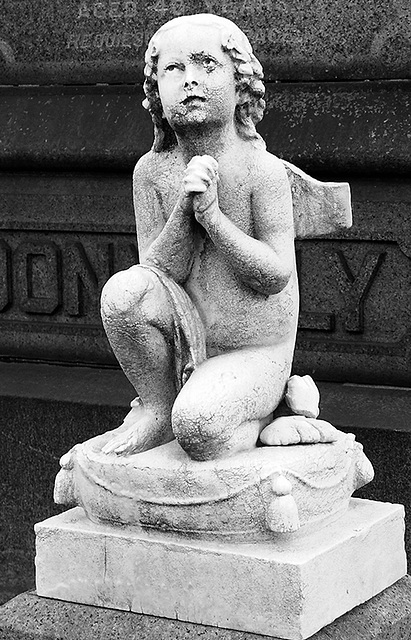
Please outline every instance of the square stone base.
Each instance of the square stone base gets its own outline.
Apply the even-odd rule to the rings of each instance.
[[[38,595],[64,600],[153,615],[291,639],[307,638],[349,610],[380,592],[406,574],[406,561],[404,547],[404,512],[402,506],[356,499],[352,499],[349,511],[339,519],[320,530],[284,536],[279,535],[271,542],[240,544],[190,540],[157,533],[147,533],[124,527],[114,527],[95,524],[88,520],[81,508],[73,509],[36,525],[37,542],[36,571]]]

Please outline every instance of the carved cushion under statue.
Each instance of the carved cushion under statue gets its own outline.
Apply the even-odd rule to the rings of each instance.
[[[178,18],[164,25],[150,41],[146,56],[145,79],[146,105],[156,128],[153,149],[138,161],[134,174],[134,197],[141,264],[113,276],[102,291],[102,315],[107,335],[123,369],[139,395],[121,427],[76,446],[61,459],[62,468],[56,480],[55,501],[83,507],[92,520],[208,536],[236,536],[243,540],[268,537],[336,516],[346,510],[353,491],[372,479],[372,468],[353,436],[344,434],[318,418],[318,391],[310,378],[290,377],[298,317],[298,287],[294,247],[294,238],[317,237],[351,225],[349,185],[316,181],[294,166],[269,154],[255,128],[265,108],[262,69],[245,35],[231,21],[207,14]]]
[[[336,442],[323,444],[268,447],[259,447],[232,457],[202,462],[193,461],[175,441],[149,451],[114,460],[100,451],[109,438],[104,434],[75,447],[56,480],[55,501],[82,506],[90,520],[130,525],[210,538],[235,538],[244,542],[253,540],[271,538],[273,534],[295,531],[302,526],[323,524],[326,519],[340,515],[346,510],[353,491],[370,481],[373,475],[371,466],[353,435],[341,433]]]

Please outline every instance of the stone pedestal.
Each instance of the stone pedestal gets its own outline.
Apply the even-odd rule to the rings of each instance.
[[[355,606],[369,599],[405,575],[406,563],[404,548],[404,515],[403,506],[352,499],[349,511],[339,519],[318,530],[304,531],[291,535],[277,534],[272,541],[242,545],[186,539],[123,527],[115,528],[93,523],[86,518],[81,508],[76,508],[36,525],[37,543],[37,593],[42,596],[153,615],[291,639],[307,638]]]

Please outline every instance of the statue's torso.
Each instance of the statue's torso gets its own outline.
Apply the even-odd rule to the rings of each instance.
[[[298,290],[295,273],[291,278],[289,283],[281,293],[269,296],[259,293],[242,282],[226,259],[207,236],[199,246],[190,275],[184,287],[194,302],[206,327],[208,355],[213,355],[228,350],[256,344],[270,343],[277,344],[294,340],[295,327],[298,309]]]
[[[222,352],[247,346],[264,344],[287,345],[292,349],[294,344],[298,312],[298,286],[295,266],[288,285],[278,294],[269,296],[259,293],[241,280],[232,267],[228,259],[214,244],[201,225],[195,224],[195,252],[193,264],[187,280],[183,285],[198,309],[206,329],[208,355],[215,355]],[[240,230],[255,238],[252,213],[252,170],[245,163],[238,163],[225,167],[220,164],[219,173],[218,197],[221,210]],[[156,170],[152,175],[156,195],[153,216],[163,216],[163,226],[171,213],[177,200],[185,166],[182,159],[156,153]]]

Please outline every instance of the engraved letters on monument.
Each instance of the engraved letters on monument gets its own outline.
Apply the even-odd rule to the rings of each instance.
[[[348,78],[362,79],[388,77],[395,78],[406,77],[409,62],[404,48],[398,47],[398,41],[409,42],[410,12],[400,0],[364,6],[353,1],[338,5],[322,2],[309,5],[309,10],[301,3],[288,4],[274,0],[259,0],[251,3],[247,0],[177,0],[171,4],[163,0],[150,0],[143,4],[138,0],[49,0],[40,4],[27,0],[4,0],[3,5],[4,18],[0,38],[0,62],[4,83],[53,81],[82,83],[105,82],[135,82],[137,68],[141,71],[141,61],[150,36],[164,22],[176,15],[216,11],[228,18],[237,20],[240,26],[253,37],[256,52],[264,67],[267,80],[302,80]],[[318,28],[327,34],[327,38],[318,38]]]
[[[83,183],[76,193],[65,193],[61,178],[52,182],[53,196],[24,178],[10,184],[4,175],[0,183],[2,194],[1,215],[0,261],[3,276],[0,282],[0,353],[3,357],[32,358],[48,361],[76,361],[93,364],[116,365],[103,333],[99,316],[99,296],[105,281],[116,271],[126,268],[138,260],[132,210],[126,176],[119,181],[114,193],[106,188],[103,198],[96,198],[91,181],[85,194]],[[410,253],[406,215],[398,217],[395,211],[404,206],[399,199],[410,197],[403,186],[395,195],[399,204],[383,201],[384,196],[364,185],[354,183],[353,193],[355,226],[338,237],[297,242],[297,261],[299,270],[301,302],[295,366],[297,372],[309,372],[322,379],[407,384],[410,370],[407,332],[410,325],[409,276]],[[78,350],[71,337],[74,333],[78,336]],[[98,209],[98,215],[90,209],[90,202]],[[11,192],[17,183],[19,193]]]
[[[184,13],[216,10],[216,2],[184,0],[170,7],[161,0],[152,1],[142,7],[139,0],[56,0],[37,5],[26,0],[17,3],[6,0],[4,27],[0,36],[0,77],[3,84],[66,84],[63,89],[7,87],[0,107],[5,145],[1,157],[5,170],[33,172],[0,176],[0,260],[3,276],[0,282],[0,357],[115,365],[98,317],[100,288],[112,273],[132,265],[137,259],[128,177],[137,159],[150,145],[149,123],[141,114],[142,93],[134,84],[141,78],[143,53],[151,34],[170,17]],[[294,31],[290,31],[289,15],[284,4],[274,2],[242,3],[226,0],[217,12],[233,19],[250,35],[267,78],[267,113],[259,129],[270,151],[293,162],[316,177],[348,179],[352,187],[354,228],[325,239],[296,242],[302,304],[294,370],[312,373],[317,379],[407,385],[410,377],[410,305],[409,186],[397,178],[407,173],[406,122],[411,112],[408,94],[393,83],[374,82],[372,90],[364,83],[324,82],[328,80],[402,77],[405,67],[404,47],[396,47],[397,38],[407,43],[409,14],[399,2],[374,6],[368,20],[362,20],[364,9],[347,3],[324,10],[322,2],[308,10],[294,10]],[[110,174],[110,185],[116,184],[113,194],[107,186],[102,199],[98,191],[105,179],[82,176],[82,171],[127,171],[128,175]],[[383,174],[385,182],[361,180],[355,177],[374,170]],[[319,22],[330,36],[325,44],[312,36]],[[55,170],[80,173],[50,173],[46,183],[38,172]],[[342,18],[349,27],[342,32],[338,25]],[[357,50],[361,52],[361,67],[355,64]]]

